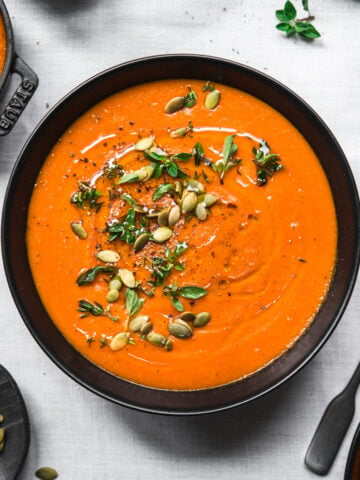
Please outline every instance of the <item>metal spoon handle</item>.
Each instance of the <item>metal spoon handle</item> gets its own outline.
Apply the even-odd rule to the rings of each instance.
[[[330,402],[322,417],[305,456],[305,463],[310,470],[320,475],[325,475],[329,470],[334,460],[353,417],[355,409],[355,396],[356,390],[360,382],[360,362],[345,389]]]

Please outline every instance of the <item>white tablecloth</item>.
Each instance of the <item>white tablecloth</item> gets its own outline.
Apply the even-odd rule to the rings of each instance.
[[[14,305],[1,267],[0,307],[1,311],[0,360],[14,375],[23,393],[30,417],[32,440],[28,458],[20,479],[30,480],[39,466],[50,465],[57,469],[61,479],[78,480],[119,479],[123,480],[165,478],[169,480],[250,479],[304,480],[317,478],[304,467],[304,455],[315,428],[328,402],[343,388],[359,359],[360,309],[360,287],[358,283],[343,319],[324,348],[305,369],[280,388],[256,402],[225,413],[193,418],[171,418],[141,413],[114,405],[90,393],[63,374],[39,348],[24,325]],[[16,50],[38,73],[40,81],[39,89],[11,134],[0,139],[0,194],[2,199],[11,169],[24,142],[48,108],[79,83],[103,69],[134,58],[155,54],[180,52],[209,54],[235,60],[270,74],[294,90],[313,106],[333,131],[343,148],[359,182],[360,176],[359,126],[360,122],[360,38],[359,34],[360,2],[355,0],[309,0],[322,38],[311,43],[295,38],[287,39],[275,29],[274,11],[284,5],[282,0],[6,0],[16,36]],[[335,480],[342,478],[349,446],[360,415],[358,410],[328,478]],[[293,0],[300,10],[301,0]]]

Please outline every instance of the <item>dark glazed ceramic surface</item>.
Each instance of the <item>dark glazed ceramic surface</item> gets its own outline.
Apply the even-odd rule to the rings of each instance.
[[[3,97],[6,92],[6,88],[10,78],[13,73],[17,73],[21,77],[21,81],[15,91],[11,96],[4,110],[0,112],[0,136],[6,135],[10,132],[36,90],[38,83],[38,78],[34,71],[15,53],[14,40],[11,22],[9,15],[3,0],[0,0],[0,12],[5,26],[6,36],[6,57],[4,67],[0,75],[0,97]]]
[[[355,433],[350,449],[346,466],[344,480],[360,480],[360,424],[359,424]]]
[[[59,367],[81,384],[104,397],[123,405],[151,412],[178,414],[192,414],[213,412],[241,404],[261,396],[289,378],[311,359],[331,334],[345,309],[355,282],[359,260],[359,202],[355,184],[346,159],[334,137],[317,115],[298,97],[276,81],[248,67],[220,59],[193,55],[168,55],[143,59],[118,66],[99,74],[81,85],[59,102],[41,122],[24,147],[12,174],[5,199],[2,227],[3,257],[8,281],[17,306],[26,324],[39,344]],[[220,82],[246,91],[265,101],[286,116],[303,134],[317,154],[329,179],[334,198],[339,226],[338,239],[338,260],[329,293],[313,323],[297,344],[284,355],[267,367],[250,377],[222,387],[196,391],[165,391],[140,386],[120,379],[102,370],[77,353],[58,331],[49,318],[40,300],[33,282],[27,259],[25,239],[28,204],[37,175],[47,154],[66,128],[93,104],[120,90],[136,84],[161,79],[187,77]]]

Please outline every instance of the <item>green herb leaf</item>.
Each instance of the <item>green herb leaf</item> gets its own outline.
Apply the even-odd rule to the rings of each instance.
[[[236,152],[238,148],[234,142],[235,135],[230,135],[224,140],[223,151],[223,160],[222,164],[213,166],[213,168],[218,173],[220,178],[220,182],[223,183],[223,179],[226,172],[236,165],[238,165],[242,160],[233,160],[233,157]]]
[[[72,195],[70,200],[72,204],[74,204],[79,208],[84,208],[87,206],[91,209],[95,209],[96,213],[99,211],[104,202],[98,202],[98,198],[104,195],[100,192],[96,188],[91,186],[89,182],[83,181],[79,181],[78,186],[79,184],[79,190]]]
[[[164,248],[164,257],[154,257],[150,265],[151,275],[151,279],[147,283],[154,287],[162,285],[173,269],[182,270],[184,269],[183,265],[179,262],[177,262],[178,258],[188,249],[188,245],[184,242],[178,242],[175,246],[174,250],[172,251],[168,248]]]
[[[282,164],[279,163],[281,160],[277,154],[272,154],[268,145],[264,142],[265,143],[260,144],[258,148],[254,148],[253,151],[255,157],[253,160],[256,166],[257,174],[257,183],[259,186],[263,186],[268,182],[268,177],[272,177],[277,172],[284,168]]]
[[[139,177],[138,174],[132,173],[127,173],[129,174],[125,174],[119,179],[118,184],[131,183],[137,182],[139,181]]]
[[[125,293],[126,303],[126,309],[130,318],[138,312],[142,306],[144,302],[144,299],[140,299],[137,294],[137,292],[133,289],[127,288]]]
[[[177,178],[178,171],[178,167],[176,163],[170,160],[167,160],[165,163],[165,167],[169,175],[175,178]]]
[[[311,39],[319,38],[321,35],[312,24],[311,22],[315,17],[310,14],[309,8],[309,4],[308,0],[302,0],[302,4],[304,9],[308,13],[308,17],[300,20],[295,18],[297,13],[295,8],[291,1],[286,2],[283,10],[278,10],[275,12],[276,16],[281,23],[277,24],[276,27],[277,29],[286,33],[286,36],[290,36],[296,33],[303,37]]]
[[[155,191],[152,198],[155,201],[161,198],[166,194],[174,190],[175,188],[173,184],[169,183],[165,183],[158,186]]]
[[[191,153],[181,153],[173,155],[171,157],[172,160],[178,160],[184,162],[185,162],[191,159],[192,155]]]
[[[199,142],[197,142],[194,147],[193,149],[193,153],[195,162],[195,165],[198,166],[200,165],[204,157],[204,150],[202,144]]]
[[[194,91],[189,87],[189,93],[184,97],[184,101],[185,107],[190,108],[194,106],[196,102],[197,98],[197,97]]]
[[[215,88],[215,87],[213,83],[214,82],[208,81],[207,81],[203,87],[202,89],[204,93],[206,91],[210,91],[210,92],[214,90]]]
[[[284,11],[290,21],[296,18],[297,11],[291,1],[287,0],[284,7]]]
[[[87,300],[81,299],[78,301],[79,305],[77,311],[78,311],[84,314],[80,316],[83,318],[88,315],[91,314],[95,316],[99,316],[104,315],[105,311],[101,304],[95,301],[94,302],[93,304]]]
[[[181,312],[185,309],[184,308],[181,302],[177,297],[171,296],[170,295],[170,300],[172,304],[177,311]]]
[[[82,286],[87,284],[90,283],[95,280],[97,274],[102,273],[108,274],[110,275],[114,273],[115,267],[97,266],[87,270],[78,276],[77,280],[76,281],[77,285]]]
[[[321,35],[312,24],[308,24],[308,28],[299,32],[300,35],[305,37],[311,39],[319,38]]]
[[[179,295],[184,298],[195,300],[207,295],[207,290],[201,287],[195,286],[185,286],[178,289]]]

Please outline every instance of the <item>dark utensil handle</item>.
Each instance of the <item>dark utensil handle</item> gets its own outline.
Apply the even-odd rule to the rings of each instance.
[[[310,470],[320,475],[325,475],[329,470],[335,458],[353,417],[355,409],[355,393],[360,380],[360,362],[346,387],[338,396],[332,400],[325,411],[312,440],[305,457],[305,463]]]
[[[34,71],[19,57],[15,54],[12,67],[12,73],[18,73],[21,77],[21,82],[12,96],[4,110],[0,115],[0,136],[6,135],[10,132],[32,96],[33,96],[38,84],[38,78]]]

